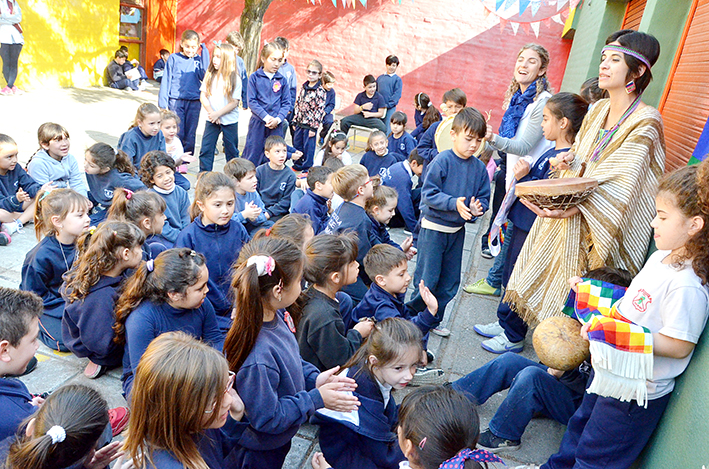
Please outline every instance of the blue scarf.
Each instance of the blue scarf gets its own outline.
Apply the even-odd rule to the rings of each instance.
[[[537,91],[537,81],[535,80],[523,93],[518,89],[512,96],[509,106],[503,116],[498,132],[501,137],[509,138],[513,138],[517,131],[520,122],[528,105],[534,101]],[[542,76],[540,79],[545,80]]]

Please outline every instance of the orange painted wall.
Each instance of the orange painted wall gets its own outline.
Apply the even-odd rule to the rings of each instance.
[[[502,29],[494,15],[487,16],[481,0],[402,0],[401,4],[385,0],[370,0],[366,9],[357,2],[356,8],[334,7],[330,1],[324,0],[321,5],[312,5],[303,0],[274,0],[265,16],[262,40],[282,35],[291,41],[290,61],[294,64],[300,81],[304,80],[304,68],[311,59],[316,58],[337,77],[336,89],[346,114],[356,94],[362,89],[362,77],[369,73],[377,76],[385,71],[384,58],[391,53],[396,54],[402,62],[398,72],[404,83],[403,96],[399,106],[413,123],[413,95],[422,91],[429,94],[437,107],[444,91],[457,86],[467,92],[469,104],[483,111],[493,110],[491,124],[497,127],[502,116],[502,98],[512,76],[514,61],[521,46],[529,42],[538,42],[549,50],[551,57],[549,74],[553,87],[559,89],[572,41],[560,39],[564,25],[549,21],[541,25],[539,38],[520,27],[515,36],[509,24]],[[184,29],[195,29],[212,50],[212,40],[223,40],[227,32],[238,29],[243,0],[181,0],[177,9],[177,38]]]
[[[148,75],[152,78],[152,68],[154,63],[160,58],[159,51],[164,48],[171,52],[175,52],[175,41],[177,0],[147,0],[147,7],[146,53],[146,63],[144,66]]]

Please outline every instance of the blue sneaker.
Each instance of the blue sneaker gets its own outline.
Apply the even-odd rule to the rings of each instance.
[[[516,342],[512,342],[507,338],[505,332],[481,343],[482,348],[490,352],[497,354],[502,354],[508,352],[519,353],[523,351],[524,345],[524,341]]]

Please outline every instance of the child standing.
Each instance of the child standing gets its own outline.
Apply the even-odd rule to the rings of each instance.
[[[141,180],[150,190],[155,192],[164,199],[166,205],[165,214],[166,219],[160,235],[173,245],[179,233],[190,223],[189,214],[190,201],[186,191],[175,184],[175,162],[167,153],[159,151],[153,151],[148,153],[143,157],[140,170]]]
[[[346,117],[340,121],[340,127],[343,133],[347,135],[349,130],[352,125],[356,125],[376,129],[386,133],[387,127],[383,120],[386,114],[387,104],[383,96],[377,90],[377,82],[373,75],[366,75],[363,80],[364,91],[360,93],[355,97],[354,104],[354,114]]]
[[[200,177],[195,188],[195,199],[190,209],[190,214],[193,221],[178,236],[175,246],[190,248],[204,255],[210,272],[207,297],[213,306],[218,318],[220,327],[224,330],[229,328],[233,303],[230,296],[231,270],[232,265],[239,256],[242,246],[249,241],[249,236],[242,223],[232,220],[235,203],[235,186],[229,177],[221,173],[207,172]]]
[[[372,236],[375,240],[374,244],[387,244],[403,251],[409,260],[415,255],[416,251],[412,246],[414,237],[410,236],[400,245],[392,240],[388,232],[387,227],[395,213],[398,202],[398,196],[396,190],[387,186],[379,185],[374,189],[372,198],[367,201],[365,208],[372,222]]]
[[[21,289],[37,293],[43,299],[44,313],[40,322],[40,340],[53,350],[68,351],[62,339],[61,330],[61,320],[64,313],[65,303],[59,291],[62,281],[62,276],[71,268],[75,258],[76,240],[89,228],[90,220],[88,214],[90,203],[87,198],[70,189],[57,189],[38,198],[35,217],[35,231],[39,243],[26,254],[22,269]]]
[[[142,246],[146,236],[134,224],[122,222],[104,222],[97,228],[92,228],[78,239],[80,256],[75,265],[66,275],[63,294],[66,302],[62,323],[62,337],[67,348],[79,357],[90,359],[83,374],[91,379],[99,377],[109,369],[121,365],[124,350],[115,343],[113,331],[115,303],[119,295],[118,291],[128,269],[136,269],[142,260]]]
[[[438,127],[442,121],[438,120],[431,123],[426,131],[419,137],[417,149],[419,153],[424,160],[424,177],[426,173],[426,167],[435,157],[439,153],[437,145],[435,141],[435,135]],[[459,88],[454,88],[443,93],[443,103],[445,106],[445,111],[446,117],[453,116],[467,106],[467,95]]]
[[[199,156],[200,164],[200,172],[212,170],[215,151],[218,138],[222,133],[226,160],[228,161],[239,156],[238,145],[238,130],[239,108],[241,97],[241,82],[237,75],[235,59],[236,55],[233,47],[228,44],[215,45],[211,63],[201,86],[200,101],[207,114],[207,118]]]
[[[173,243],[169,242],[161,235],[166,219],[165,215],[166,205],[163,199],[157,193],[143,190],[134,193],[126,189],[115,190],[111,207],[108,214],[108,220],[127,222],[133,224],[143,232],[146,238],[142,247],[143,251],[143,260],[153,259],[160,253],[172,247]]]
[[[175,112],[168,110],[161,110],[161,121],[160,128],[165,140],[166,148],[165,150],[173,159],[177,168],[175,172],[186,173],[188,164],[195,161],[195,157],[189,153],[185,153],[183,146],[180,140],[177,136],[179,128],[180,120]]]
[[[279,71],[286,80],[288,84],[290,97],[290,109],[286,119],[291,131],[291,137],[294,137],[293,120],[294,107],[298,90],[298,83],[295,68],[288,60],[290,50],[290,44],[287,38],[278,35],[274,41],[283,51],[283,62],[279,69]]]
[[[182,33],[180,45],[181,52],[170,55],[167,61],[159,92],[158,104],[161,109],[169,109],[176,113],[182,123],[179,134],[180,140],[183,144],[186,152],[193,154],[195,145],[196,130],[199,118],[200,108],[200,91],[201,83],[210,62],[209,53],[205,45],[199,43],[200,37],[194,30],[187,30]],[[201,47],[200,56],[195,55]]]
[[[405,458],[397,444],[396,428],[398,419],[398,409],[391,392],[407,387],[422,357],[421,333],[413,323],[397,318],[389,318],[375,325],[369,338],[343,368],[340,375],[353,379],[358,385],[353,393],[361,404],[357,411],[348,413],[320,410],[315,413],[312,421],[320,426],[319,443],[326,460],[338,468],[395,469]]]
[[[352,164],[352,156],[347,152],[348,142],[347,135],[341,132],[332,133],[322,149],[315,155],[314,162],[314,166],[324,166],[329,158],[335,158],[341,161],[344,166]]]
[[[391,152],[395,154],[396,158],[400,161],[404,161],[416,147],[416,141],[405,129],[407,122],[407,117],[405,113],[397,111],[392,114],[390,121],[391,132],[388,138],[388,146]]]
[[[322,124],[322,128],[319,135],[318,145],[322,145],[334,121],[333,112],[336,106],[336,92],[334,88],[336,81],[335,77],[329,70],[322,73],[322,85],[326,92],[326,97],[324,113],[325,112]]]
[[[243,224],[250,236],[253,236],[258,230],[271,227],[274,223],[267,218],[264,204],[257,190],[258,182],[256,175],[256,169],[254,165],[251,161],[241,158],[236,158],[226,163],[224,170],[225,174],[231,178],[235,185],[235,207],[234,214],[232,218],[238,222]]]
[[[343,392],[352,390],[353,379],[335,376],[336,368],[320,373],[315,367],[301,359],[295,335],[295,327],[289,313],[282,310],[293,304],[300,294],[304,257],[302,251],[291,242],[283,239],[264,237],[248,244],[244,248],[234,275],[235,318],[224,344],[224,350],[231,370],[236,372],[236,389],[243,400],[249,424],[239,442],[238,456],[233,467],[248,469],[277,469],[282,467],[292,439],[301,424],[307,421],[315,410],[322,407],[345,412],[356,409],[358,399]]]
[[[397,192],[398,196],[397,207],[397,215],[403,219],[403,225],[410,233],[414,233],[416,238],[418,234],[416,228],[419,216],[419,209],[421,193],[420,188],[414,190],[412,178],[415,174],[418,178],[422,178],[423,167],[424,161],[415,148],[409,155],[407,161],[399,162],[387,168],[382,177],[382,184],[394,188]]]
[[[296,99],[293,122],[296,130],[293,136],[293,146],[304,155],[293,164],[293,169],[301,171],[308,171],[313,164],[317,131],[324,120],[327,92],[322,86],[321,77],[323,66],[318,60],[312,60],[306,68],[308,80],[303,83],[300,93]]]
[[[104,143],[96,143],[86,150],[84,162],[84,168],[89,188],[88,196],[93,205],[91,212],[91,222],[95,225],[104,220],[113,198],[115,188],[124,188],[134,192],[146,188],[135,175],[135,170],[129,157],[121,150],[115,151],[111,146]]]
[[[452,124],[453,149],[441,152],[429,166],[422,188],[421,228],[418,239],[419,256],[414,277],[415,286],[423,280],[439,302],[439,313],[436,318],[439,324],[443,319],[446,307],[456,294],[460,283],[463,244],[465,236],[465,223],[470,222],[483,215],[489,206],[490,184],[485,165],[478,159],[473,157],[486,133],[486,121],[479,111],[473,108],[465,108],[456,115]],[[414,294],[410,304],[416,312],[425,307],[421,294]],[[438,329],[441,334],[451,333],[446,330]]]
[[[243,60],[240,55],[245,46],[244,40],[239,31],[231,31],[226,36],[225,41],[234,47],[234,51],[236,56],[236,61],[237,73],[242,84],[241,99],[241,104],[246,110],[247,106],[248,74]]]
[[[334,193],[332,185],[332,178],[334,171],[329,168],[322,166],[314,166],[309,171],[307,177],[308,188],[305,195],[301,198],[293,208],[291,213],[298,213],[307,214],[311,220],[314,232],[317,235],[325,229],[329,213],[329,205]]]
[[[386,59],[386,74],[380,75],[377,79],[377,90],[384,98],[386,106],[386,113],[384,117],[384,122],[386,125],[386,134],[390,133],[390,120],[392,116],[396,111],[396,107],[401,98],[402,93],[403,83],[400,77],[396,73],[399,63],[398,57],[394,55],[389,55]]]
[[[58,188],[70,188],[83,195],[87,196],[87,186],[83,175],[74,156],[69,153],[70,145],[69,132],[59,124],[51,123],[43,123],[38,130],[38,140],[40,148],[32,157],[27,166],[27,170],[30,176],[40,185],[51,183]]]
[[[264,217],[275,222],[290,212],[291,194],[295,191],[296,178],[292,170],[285,166],[287,155],[287,147],[283,137],[272,135],[265,140],[265,154],[268,162],[256,167],[257,190],[265,206]]]
[[[130,398],[134,377],[139,363],[150,342],[164,332],[181,331],[194,336],[221,351],[224,335],[220,332],[214,310],[210,302],[205,301],[209,274],[204,256],[191,249],[169,249],[159,255],[156,259],[143,263],[126,282],[124,289],[116,304],[115,342],[120,345],[124,344],[123,373],[122,377],[124,397]]]
[[[366,152],[360,159],[360,164],[366,167],[370,176],[382,176],[386,169],[399,161],[394,154],[389,153],[387,138],[383,131],[375,131],[369,134]]]
[[[266,138],[273,134],[283,137],[285,133],[285,122],[292,105],[288,82],[278,70],[284,60],[284,51],[274,42],[264,44],[260,54],[260,67],[249,77],[248,96],[248,105],[252,112],[249,124],[247,137],[242,157],[251,160],[257,167],[264,162],[263,148]]]
[[[374,323],[368,320],[356,323],[352,329],[347,329],[341,313],[341,306],[337,298],[337,294],[343,286],[351,284],[357,281],[359,266],[356,260],[357,254],[357,241],[345,234],[335,235],[324,234],[314,237],[305,247],[306,260],[303,277],[310,283],[310,287],[302,294],[292,309],[301,356],[320,370],[324,370],[343,365],[351,358],[372,330]]]

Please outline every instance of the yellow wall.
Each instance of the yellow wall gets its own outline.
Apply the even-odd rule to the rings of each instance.
[[[25,44],[22,50],[19,61],[18,86],[25,89],[53,86],[80,86],[101,85],[103,81],[103,72],[119,45],[118,37],[119,27],[119,0],[20,0],[23,16],[22,26],[24,31]]]

